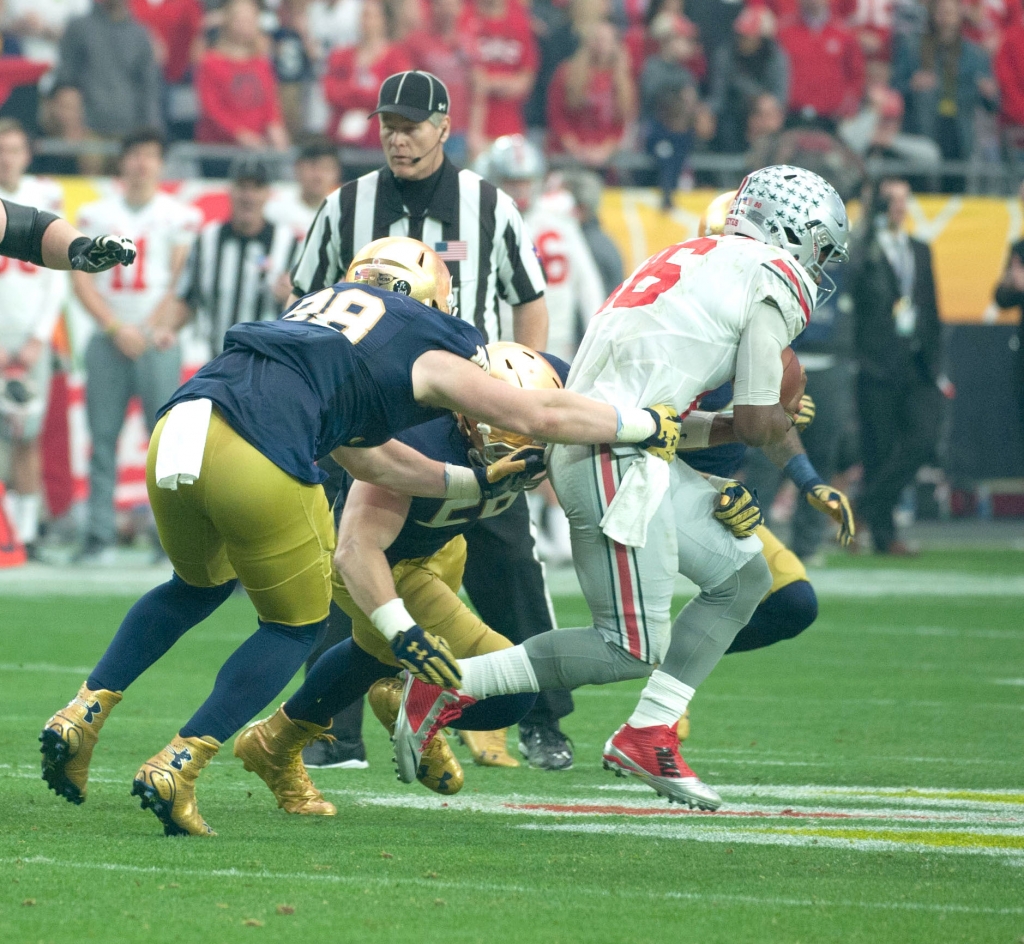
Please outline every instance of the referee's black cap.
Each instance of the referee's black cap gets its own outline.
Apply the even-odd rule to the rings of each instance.
[[[380,89],[377,109],[370,114],[392,113],[418,123],[427,120],[433,114],[449,114],[448,90],[442,81],[431,73],[413,70],[394,74],[385,79]]]

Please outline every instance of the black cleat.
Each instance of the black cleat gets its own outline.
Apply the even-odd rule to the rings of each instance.
[[[556,721],[554,724],[519,724],[519,750],[527,760],[530,766],[541,769],[558,771],[571,769],[573,765],[573,744],[560,730]]]
[[[70,747],[55,730],[45,728],[38,740],[42,743],[42,778],[57,795],[76,805],[81,805],[85,798],[77,785],[67,778],[65,770],[71,754]]]
[[[362,741],[345,741],[333,739],[329,741],[316,740],[306,745],[302,751],[302,761],[307,768],[328,769],[365,769],[369,767],[366,757],[365,747]]]

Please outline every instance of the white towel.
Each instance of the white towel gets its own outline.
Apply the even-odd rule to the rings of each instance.
[[[603,534],[624,546],[645,547],[648,527],[659,507],[669,487],[669,467],[666,461],[644,451],[634,459],[620,481],[618,489],[600,523]]]
[[[176,404],[169,412],[161,434],[156,460],[156,478],[158,487],[175,491],[179,484],[192,484],[199,478],[212,410],[212,402],[204,398]]]

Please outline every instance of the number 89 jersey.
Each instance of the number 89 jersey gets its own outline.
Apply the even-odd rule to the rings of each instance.
[[[488,368],[483,336],[474,326],[403,295],[363,285],[340,283],[299,300],[279,321],[235,324],[225,335],[224,350],[181,387],[157,415],[184,401],[209,397],[232,428],[280,468],[304,482],[316,484],[328,478],[314,462],[340,446],[370,447],[382,444],[401,431],[445,414],[446,410],[418,405],[413,396],[411,372],[415,360],[428,350],[444,350]]]
[[[696,238],[670,247],[645,261],[612,295],[590,323],[572,367],[566,388],[602,401],[643,407],[653,403],[669,403],[682,412],[690,409],[701,396],[735,377],[738,345],[757,303],[769,300],[781,312],[790,341],[805,328],[815,303],[816,286],[791,254],[739,235]]]

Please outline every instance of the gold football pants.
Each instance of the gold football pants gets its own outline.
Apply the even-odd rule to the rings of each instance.
[[[187,583],[199,587],[219,586],[237,576],[251,598],[261,620],[297,627],[327,619],[331,592],[331,564],[335,540],[332,517],[322,487],[301,482],[278,467],[234,431],[215,409],[212,414],[199,477],[192,485],[181,485],[175,490],[158,488],[155,479],[156,456],[166,416],[159,419],[151,439],[147,462],[147,488],[162,545],[178,575]]]
[[[397,592],[413,619],[425,630],[446,640],[456,658],[464,658],[511,647],[510,641],[489,627],[472,612],[458,596],[466,559],[466,541],[459,534],[437,552],[427,557],[400,561],[392,569]],[[335,603],[352,619],[354,642],[379,661],[397,668],[398,664],[386,640],[373,626],[369,619],[355,604],[339,576],[335,573],[333,590]]]
[[[790,550],[765,526],[761,525],[754,531],[764,544],[763,553],[772,575],[772,585],[766,597],[797,581],[808,579],[804,566],[798,557]]]

